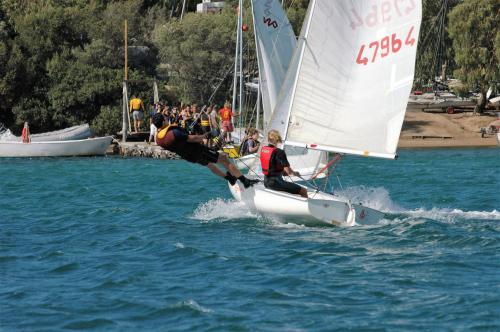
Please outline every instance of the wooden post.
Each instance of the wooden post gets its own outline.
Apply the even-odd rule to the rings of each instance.
[[[122,125],[122,142],[126,142],[129,125],[130,118],[129,115],[128,98],[128,94],[127,83],[126,81],[123,82],[122,95],[122,120],[123,118]]]
[[[124,80],[127,81],[128,79],[128,27],[127,20],[124,20]]]
[[[155,79],[153,82],[153,86],[154,102],[155,104],[159,102],[159,94],[157,82]]]
[[[129,121],[128,98],[127,84],[128,76],[128,29],[127,20],[124,20],[124,80],[122,90],[122,142],[126,142],[127,138],[127,134],[129,126]]]

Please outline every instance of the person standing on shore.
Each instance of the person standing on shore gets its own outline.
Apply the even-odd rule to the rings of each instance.
[[[144,116],[144,105],[142,100],[134,95],[133,95],[131,100],[130,101],[130,111],[132,114],[133,119],[134,123],[134,132],[137,133],[140,129],[142,124],[142,120]]]
[[[21,135],[23,144],[24,143],[29,143],[31,142],[29,126],[28,122],[25,122],[22,131],[22,135]]]
[[[235,116],[232,109],[231,110],[231,105],[228,101],[224,105],[224,107],[219,110],[219,114],[222,124],[222,129],[224,136],[225,139],[228,143],[232,141],[232,132],[234,131],[234,127],[232,121],[233,116]]]

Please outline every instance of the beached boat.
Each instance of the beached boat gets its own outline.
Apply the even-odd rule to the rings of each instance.
[[[79,140],[88,138],[92,135],[90,128],[88,124],[83,124],[59,130],[37,134],[30,135],[31,142],[43,142],[56,141],[75,140]],[[6,129],[2,132],[0,127],[1,136],[0,141],[14,141],[21,142],[22,138],[18,136],[13,135],[10,131]]]
[[[105,155],[108,148],[113,138],[110,135],[105,137],[91,138],[80,140],[54,141],[44,142],[33,142],[29,143],[15,142],[0,142],[0,157],[54,157],[77,156],[86,156]]]
[[[380,0],[336,0],[311,0],[300,37],[280,91],[279,98],[272,114],[268,128],[276,129],[283,135],[285,146],[293,146],[319,152],[326,151],[370,157],[394,159],[413,79],[422,8],[420,0],[390,3]],[[347,198],[321,191],[318,187],[310,189],[308,198],[268,189],[261,184],[245,189],[239,182],[229,188],[233,196],[255,211],[301,223],[346,224],[372,224],[384,217],[382,212],[352,202]],[[252,1],[255,31],[262,38],[268,38],[265,31],[278,31],[286,17],[278,1],[259,1]],[[385,19],[377,19],[379,10]],[[256,168],[249,175],[258,174]]]
[[[30,136],[32,142],[42,142],[57,141],[76,140],[80,140],[85,139],[90,137],[92,133],[88,124],[84,124],[82,125],[74,126],[60,130],[38,134],[34,134]]]
[[[427,93],[420,95],[410,95],[408,101],[407,110],[421,110],[425,111],[434,110],[439,110],[445,112],[453,113],[457,109],[461,109],[472,108],[476,105],[476,101],[472,99],[468,98],[461,98],[451,93],[445,92],[447,93]]]

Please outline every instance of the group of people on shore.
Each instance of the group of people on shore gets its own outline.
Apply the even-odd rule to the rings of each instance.
[[[199,111],[197,104],[185,105],[179,110],[175,105],[171,108],[160,104],[155,105],[154,113],[151,119],[151,136],[160,147],[176,153],[188,162],[197,163],[210,169],[212,173],[225,179],[233,186],[239,179],[246,189],[260,180],[245,177],[229,159],[225,153],[217,151],[221,148],[220,143],[231,140],[231,133],[235,130],[231,119],[235,115],[227,102],[218,112],[215,105],[204,107]],[[260,160],[264,176],[264,186],[274,190],[283,191],[307,197],[307,190],[299,185],[283,180],[283,174],[291,176],[301,176],[291,168],[284,150],[277,146],[283,142],[278,131],[270,130],[267,137],[269,144],[261,149]],[[259,136],[259,131],[254,128],[248,128],[245,136],[240,147],[240,156],[257,153],[260,147]]]

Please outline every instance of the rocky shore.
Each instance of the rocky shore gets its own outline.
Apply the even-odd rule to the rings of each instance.
[[[107,154],[118,154],[124,157],[142,157],[158,159],[181,159],[178,155],[167,150],[165,150],[158,146],[153,143],[139,142],[118,142],[114,144],[112,152]]]

